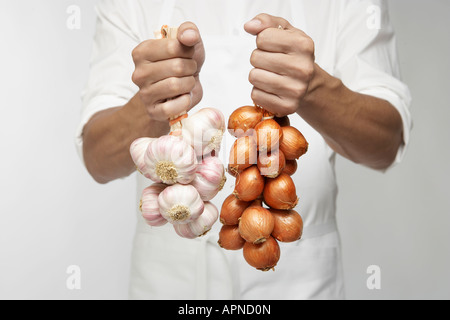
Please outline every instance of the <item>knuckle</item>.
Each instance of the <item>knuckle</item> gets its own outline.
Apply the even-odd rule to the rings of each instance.
[[[302,36],[299,42],[299,44],[300,46],[303,51],[307,53],[312,54],[315,52],[315,46],[314,42],[311,37],[306,36]]]
[[[132,57],[135,62],[144,60],[145,58],[145,53],[150,51],[153,41],[154,40],[147,40],[142,42],[132,50]]]
[[[135,70],[132,75],[132,82],[137,85],[140,86],[140,78],[138,74],[138,72],[139,71]]]
[[[258,55],[259,57],[259,51],[260,50],[256,49],[252,52],[250,59],[250,62],[252,66],[255,66],[256,65],[258,60],[259,60]]]
[[[178,45],[177,41],[168,40],[167,43],[167,51],[168,55],[173,57],[178,55]]]
[[[181,103],[183,110],[184,110],[188,111],[191,106],[192,101],[191,100],[191,96],[190,94],[186,94],[182,96],[181,99],[182,100]]]
[[[255,72],[256,74],[256,69],[252,69],[249,73],[249,75],[248,79],[251,84],[255,84],[256,77]]]
[[[293,75],[296,79],[301,79],[307,81],[309,81],[313,76],[315,71],[314,68],[314,63],[310,62],[304,63],[306,62],[299,61],[299,62],[293,65],[291,70]]]
[[[193,90],[196,84],[196,81],[194,77],[193,76],[189,76],[187,80],[188,80],[188,86],[189,90],[188,90],[189,92]]]
[[[139,46],[135,47],[132,51],[132,57],[134,62],[140,61],[142,56],[141,50],[141,46]]]
[[[185,67],[183,61],[180,59],[173,59],[172,64],[172,72],[174,75],[175,76],[180,76],[184,74]]]
[[[142,68],[136,68],[132,75],[132,80],[136,85],[140,87],[142,86],[145,79],[145,77],[141,69]]]
[[[152,95],[151,88],[148,86],[144,86],[139,90],[139,94],[141,99],[144,103],[145,104],[149,104],[151,99],[150,99]]]
[[[267,43],[269,36],[268,38],[269,29],[265,29],[258,34],[256,38],[256,44],[257,48],[259,48],[263,47],[265,43]]]
[[[169,103],[165,102],[166,103],[162,103],[161,106],[159,114],[157,116],[161,119],[169,119],[171,115],[171,109]]]
[[[295,111],[296,113],[297,107],[295,101],[296,100],[290,99],[283,99],[280,106],[279,113],[283,115],[283,116],[286,115],[293,114]]]
[[[251,92],[251,97],[252,101],[253,101],[258,104],[259,102],[260,104],[259,97],[259,96],[256,89],[254,87]]]
[[[173,94],[175,94],[179,92],[181,87],[179,79],[174,77],[175,78],[169,78],[168,81],[168,91],[172,93]]]
[[[190,73],[195,74],[197,73],[198,68],[198,64],[196,60],[195,59],[191,59],[190,61],[189,59],[189,64],[188,64],[190,68]]]
[[[306,85],[302,82],[298,82],[290,88],[291,96],[295,99],[300,99],[304,94],[306,90]]]
[[[312,64],[308,64],[304,69],[304,73],[306,77],[308,80],[312,79],[312,78],[314,75],[315,70],[314,69],[314,65]]]

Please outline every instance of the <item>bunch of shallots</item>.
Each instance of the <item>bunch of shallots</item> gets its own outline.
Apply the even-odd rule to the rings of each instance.
[[[188,117],[187,113],[171,118],[170,123],[171,127],[170,134],[159,138],[140,138],[134,141],[130,148],[130,153],[138,171],[155,183],[143,190],[141,199],[140,208],[143,217],[149,226],[160,226],[170,223],[174,226],[176,233],[182,237],[191,239],[203,235],[210,230],[219,217],[218,209],[210,202],[223,187],[226,181],[224,166],[216,155],[219,150],[225,128],[225,120],[223,114],[218,110],[211,108],[205,108]],[[170,37],[171,30],[176,37],[176,28],[162,29],[162,37]]]
[[[231,150],[227,172],[236,178],[234,191],[223,203],[220,214],[220,220],[223,225],[219,235],[219,245],[223,248],[229,250],[238,250],[243,249],[243,255],[248,264],[257,269],[265,271],[274,269],[280,258],[280,248],[278,242],[294,242],[301,238],[303,230],[303,221],[301,217],[294,209],[298,203],[298,198],[295,185],[291,177],[297,170],[297,160],[307,152],[308,144],[301,132],[290,125],[289,117],[277,118],[257,106],[244,106],[234,111],[228,122],[228,131],[237,138]]]

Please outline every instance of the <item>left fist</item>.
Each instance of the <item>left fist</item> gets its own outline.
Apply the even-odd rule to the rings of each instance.
[[[261,14],[245,24],[244,28],[249,33],[256,36],[257,49],[253,51],[250,62],[254,68],[249,75],[249,81],[254,86],[251,95],[253,102],[280,117],[295,113],[299,107],[302,100],[308,92],[309,85],[314,76],[315,64],[315,52],[313,40],[302,31],[291,26],[289,22],[284,19],[266,14]]]

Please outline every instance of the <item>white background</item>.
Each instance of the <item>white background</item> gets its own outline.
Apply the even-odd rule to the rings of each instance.
[[[0,90],[1,94],[0,125],[1,152],[0,165],[0,299],[126,299],[131,245],[135,222],[135,187],[133,177],[103,185],[94,183],[80,162],[73,143],[74,132],[79,120],[81,90],[86,80],[95,20],[94,7],[96,0],[65,0],[19,1],[0,0]],[[450,176],[449,120],[450,116],[450,39],[448,35],[450,16],[450,2],[446,0],[390,0],[391,18],[396,30],[404,80],[410,87],[414,99],[412,107],[414,126],[407,155],[402,164],[385,174],[376,173],[340,158],[337,165],[340,194],[338,205],[338,220],[342,238],[347,295],[351,299],[450,299],[450,197],[448,183]],[[381,290],[368,290],[366,270],[371,264],[381,267]],[[81,30],[70,30],[66,27],[67,9],[72,4],[81,8]],[[81,269],[81,290],[67,290],[67,267],[77,264]]]

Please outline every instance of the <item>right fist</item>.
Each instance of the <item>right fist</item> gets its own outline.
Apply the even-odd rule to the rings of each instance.
[[[186,22],[179,27],[177,39],[161,39],[144,41],[133,50],[132,56],[136,67],[131,80],[141,89],[138,94],[152,120],[161,121],[166,121],[173,117],[188,111],[201,101],[203,93],[199,78],[199,73],[205,59],[205,54],[202,40],[196,25],[190,22]]]

